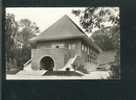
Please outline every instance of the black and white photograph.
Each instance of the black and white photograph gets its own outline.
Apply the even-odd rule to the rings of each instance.
[[[5,10],[5,45],[6,53],[5,57],[6,61],[6,79],[9,80],[109,80],[113,79],[116,80],[120,80],[121,77],[120,72],[121,72],[120,67],[120,7],[7,7]]]

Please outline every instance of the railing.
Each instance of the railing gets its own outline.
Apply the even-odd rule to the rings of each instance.
[[[32,59],[28,60],[24,65],[24,68],[26,66],[32,62]]]
[[[77,55],[75,55],[75,56],[69,59],[65,65],[64,68],[60,69],[62,70],[66,70],[66,68],[74,69],[72,67],[72,65],[76,59],[77,57]]]

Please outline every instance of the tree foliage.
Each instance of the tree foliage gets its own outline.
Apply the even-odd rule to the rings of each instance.
[[[72,13],[75,14],[75,15],[80,17],[80,25],[89,33],[93,33],[92,37],[103,50],[115,49],[119,49],[120,43],[120,25],[119,25],[120,23],[119,18],[120,20],[119,15],[119,8],[115,7],[111,8],[113,7],[89,7],[82,11],[80,10],[73,10]],[[92,31],[96,30],[95,31],[95,32]]]
[[[23,65],[26,61],[30,59],[31,55],[31,48],[29,43],[29,39],[37,35],[35,34],[39,32],[39,28],[37,27],[36,23],[31,22],[29,19],[21,19],[19,22],[15,21],[15,16],[12,14],[6,14],[5,32],[6,48],[6,55],[7,69],[9,70],[14,67],[15,69],[15,66],[18,70],[19,69],[21,68],[22,70]],[[21,48],[18,44],[22,45]]]
[[[13,64],[13,62],[16,67],[16,64],[14,56],[16,47],[15,44],[15,39],[14,39],[17,32],[18,28],[17,24],[15,20],[15,16],[12,14],[8,14],[6,15],[5,28],[5,43],[6,53],[6,57],[7,63],[8,61],[7,66],[8,65],[10,65],[8,64],[9,63]],[[9,68],[9,66],[8,66],[7,67],[8,70]]]
[[[115,7],[87,7],[89,8],[84,8],[86,9],[82,11],[80,10],[73,10],[72,13],[77,16],[80,17],[80,25],[89,33],[93,33],[92,38],[93,36],[94,41],[104,50],[115,50],[116,52],[115,60],[116,66],[120,66],[120,23],[119,12],[119,8]],[[115,67],[117,68],[113,68],[113,73],[116,73],[113,75],[119,75],[119,67]]]
[[[102,29],[104,30],[99,30],[95,32],[94,32],[92,36],[96,43],[97,44],[101,47],[101,49],[105,51],[119,49],[120,45],[118,44],[120,43],[119,36],[120,38],[119,34],[120,34],[119,30],[115,30],[119,27],[112,26],[114,27],[109,27]]]
[[[91,31],[95,28],[100,29],[102,29],[108,26],[106,25],[108,24],[110,25],[111,23],[113,27],[114,26],[119,25],[120,21],[119,20],[119,9],[115,7],[116,8],[104,7],[91,7],[86,8],[84,11],[78,10],[73,10],[72,13],[75,14],[75,15],[80,17],[80,23],[83,28],[88,32],[93,32]]]
[[[28,46],[29,42],[29,39],[37,35],[35,34],[38,33],[39,33],[39,29],[36,24],[37,23],[33,23],[28,19],[21,19],[19,23],[18,22],[19,26],[19,33],[17,38],[21,39],[21,40],[25,46]]]

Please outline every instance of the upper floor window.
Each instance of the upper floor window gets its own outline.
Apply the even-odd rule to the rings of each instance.
[[[85,53],[89,53],[89,47],[83,44],[81,46],[82,51],[87,52]]]
[[[85,46],[85,52],[87,52],[87,46]]]
[[[83,52],[84,50],[85,52],[85,47],[83,43],[81,46]]]
[[[68,45],[68,49],[72,49],[70,42]]]
[[[52,48],[64,48],[64,43],[53,43],[52,46]]]
[[[59,48],[58,44],[56,47],[57,48]]]
[[[84,50],[83,43],[81,46],[81,50],[83,51]]]
[[[74,48],[75,50],[76,46],[73,42],[72,47],[73,50]]]
[[[87,53],[90,54],[89,50],[90,51],[89,47],[88,46]]]
[[[58,44],[59,48],[64,48],[64,43],[60,43]]]
[[[68,45],[68,49],[75,49],[76,47],[77,46],[73,43],[71,44],[70,42]]]

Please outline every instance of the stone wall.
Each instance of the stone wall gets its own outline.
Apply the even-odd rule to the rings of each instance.
[[[54,62],[54,70],[56,70],[62,68],[64,65],[64,55],[68,53],[68,51],[64,49],[60,48],[55,48],[57,49],[33,49],[32,52],[32,69],[37,70],[41,69],[40,68],[40,61],[43,57],[48,56],[52,58]]]
[[[54,63],[54,69],[52,70],[58,70],[64,67],[68,60],[76,55],[80,57],[80,61],[76,61],[78,62],[78,65],[84,65],[87,61],[88,63],[88,56],[87,52],[82,51],[81,48],[81,40],[65,40],[61,41],[52,41],[37,43],[37,45],[35,49],[33,47],[32,52],[32,68],[35,70],[39,70],[40,68],[40,62],[42,58],[46,56],[50,56],[53,59]],[[51,46],[57,44],[58,42],[60,43],[64,43],[64,47],[56,48],[54,47],[56,46]],[[75,44],[75,48],[73,49],[69,49],[68,44],[69,43],[73,43]]]
[[[71,57],[74,57],[75,54],[81,55],[81,44],[79,40],[64,40],[62,41],[53,41],[43,42],[37,43],[35,48],[32,49],[32,68],[35,70],[39,70],[40,68],[40,61],[43,57],[48,56],[49,56],[53,59],[54,63],[55,67],[54,65],[54,70],[57,70],[63,67],[64,67],[64,66]],[[74,43],[76,47],[74,48],[76,49],[69,49],[68,47],[68,43]],[[54,45],[59,43],[62,44],[64,43],[64,47],[57,48],[56,49]]]

